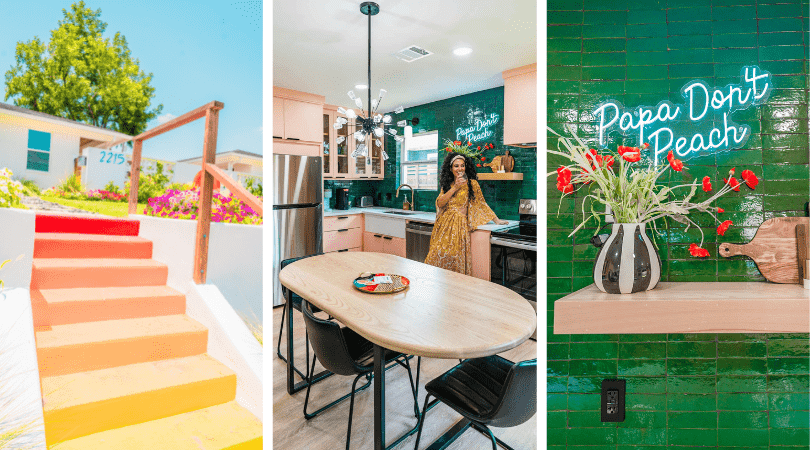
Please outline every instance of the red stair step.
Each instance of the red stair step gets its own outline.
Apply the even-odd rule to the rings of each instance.
[[[136,236],[101,235],[66,233],[36,233],[34,244],[34,258],[152,258],[152,241]]]
[[[139,232],[139,221],[135,220],[110,218],[93,217],[73,215],[36,214],[35,231],[38,233],[73,233],[107,235],[128,236],[137,236]]]

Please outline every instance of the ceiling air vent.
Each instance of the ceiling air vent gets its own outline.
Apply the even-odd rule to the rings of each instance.
[[[394,56],[406,62],[412,62],[419,59],[429,56],[433,53],[415,45],[411,45],[395,53],[394,52]]]

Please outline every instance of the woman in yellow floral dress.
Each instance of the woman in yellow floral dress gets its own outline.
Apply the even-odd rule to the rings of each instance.
[[[500,220],[487,204],[477,181],[477,176],[471,158],[457,152],[449,152],[441,168],[440,182],[442,190],[436,201],[436,219],[432,233],[429,250],[425,263],[468,275],[472,272],[470,233],[479,226],[492,221],[498,224],[507,224],[507,221]]]

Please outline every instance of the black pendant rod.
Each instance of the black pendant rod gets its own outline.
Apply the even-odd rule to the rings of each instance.
[[[368,85],[367,83],[368,99],[367,107],[368,115],[367,113],[369,119],[372,119],[371,115],[372,111],[370,99],[371,99],[371,67],[370,69],[371,61],[371,15],[372,17],[371,11],[369,11],[368,18]]]

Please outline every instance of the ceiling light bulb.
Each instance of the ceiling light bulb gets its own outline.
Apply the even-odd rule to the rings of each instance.
[[[405,127],[407,125],[407,121],[405,120],[401,120],[397,122],[397,126],[400,127]]]
[[[355,132],[354,135],[357,141],[364,141],[365,139],[365,134],[363,130],[359,130]]]
[[[345,124],[347,123],[347,119],[343,117],[338,117],[336,120],[338,123]],[[345,110],[344,111],[345,113]]]
[[[376,114],[373,118],[374,123],[380,123],[378,122],[382,121],[382,115],[378,114]]]
[[[402,136],[395,136],[394,138],[397,142],[401,142],[404,141],[404,137]]]
[[[355,93],[352,91],[350,91],[346,94],[348,95],[350,99],[354,100],[356,97]]]
[[[402,106],[398,106],[395,110],[394,112],[397,114],[400,114],[404,112],[404,108]]]
[[[375,142],[376,146],[381,147],[382,145],[381,141],[378,139],[376,139]]]
[[[396,136],[397,134],[397,130],[395,129],[390,129],[388,130],[391,135]]]
[[[348,118],[351,119],[356,118],[357,116],[357,115],[352,109],[348,109],[345,113]]]
[[[388,92],[384,89],[380,89],[379,96],[380,99],[382,99],[385,95]]]
[[[364,84],[358,84],[354,87],[357,89],[363,90],[368,88],[368,86]]]
[[[365,156],[367,153],[367,149],[365,144],[358,144],[356,150],[359,156]]]
[[[371,108],[373,109],[377,107],[378,103],[377,99],[372,99],[371,102]]]
[[[384,123],[389,124],[391,123],[392,119],[390,115],[385,115],[382,120],[383,120]]]
[[[455,49],[454,48],[453,53],[457,56],[462,56],[470,54],[472,51],[472,49],[468,47],[460,47]]]
[[[383,135],[384,131],[382,127],[379,127],[374,129],[374,134],[378,137],[384,136]]]
[[[334,129],[338,130],[342,128],[343,124],[336,122],[333,126]]]
[[[387,153],[386,153],[384,149],[382,152],[382,157],[383,161],[387,161],[389,158]]]
[[[360,98],[356,98],[355,100],[355,104],[357,107],[362,109],[362,100]]]
[[[336,143],[339,144],[343,143],[345,139],[345,136],[340,136],[336,138]]]

